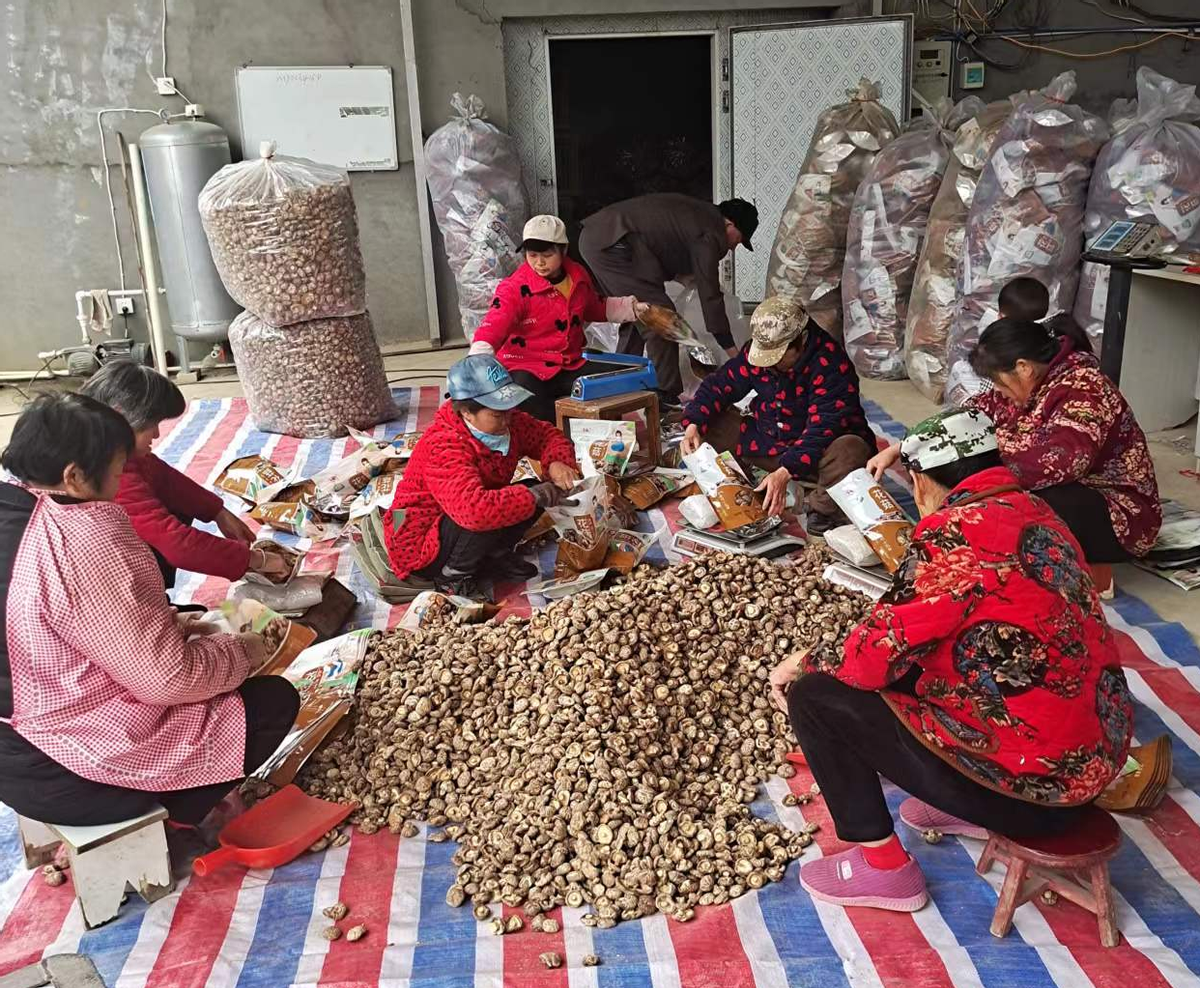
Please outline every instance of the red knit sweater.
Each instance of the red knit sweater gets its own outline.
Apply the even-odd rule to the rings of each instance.
[[[249,548],[241,543],[205,532],[182,520],[180,516],[208,522],[213,521],[224,506],[219,495],[204,488],[153,454],[129,457],[122,476],[117,501],[126,511],[136,533],[174,568],[236,580],[243,576],[249,565]]]

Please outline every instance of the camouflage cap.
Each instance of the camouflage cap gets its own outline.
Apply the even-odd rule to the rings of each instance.
[[[909,429],[900,446],[901,461],[908,467],[923,471],[998,449],[994,424],[987,415],[973,409],[953,409],[932,416]]]
[[[749,362],[756,367],[771,367],[778,363],[790,344],[803,332],[808,316],[798,301],[778,296],[763,301],[755,310],[751,318],[751,344],[748,355]]]

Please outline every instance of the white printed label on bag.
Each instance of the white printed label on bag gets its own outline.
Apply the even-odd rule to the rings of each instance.
[[[1189,240],[1200,222],[1200,193],[1190,190],[1179,190],[1160,185],[1151,203],[1154,214],[1159,223],[1168,228],[1176,239],[1181,242]]]
[[[991,157],[991,166],[1002,189],[1008,197],[1013,198],[1029,184],[1024,175],[1015,168],[1009,160],[1006,154],[1006,149],[1010,146],[1006,144],[1005,146],[996,150]]]

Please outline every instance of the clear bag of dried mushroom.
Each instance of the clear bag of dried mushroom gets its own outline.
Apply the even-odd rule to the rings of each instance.
[[[939,100],[932,115],[922,116],[876,155],[854,197],[847,233],[847,247],[841,287],[846,348],[860,374],[877,379],[899,379],[906,376],[903,352],[905,323],[913,278],[932,203],[939,190],[957,128],[982,110],[984,104],[976,97],[968,97],[956,105],[948,99]]]
[[[344,318],[320,319],[281,329],[272,327],[248,311],[241,314],[230,325],[229,340],[253,421],[258,429],[305,438],[345,435],[349,427],[368,428],[395,416],[395,410],[369,313]]]
[[[1078,285],[1085,205],[1093,163],[1109,134],[1106,121],[1069,102],[1076,90],[1075,72],[1065,72],[1054,78],[1044,89],[1016,107],[996,136],[969,211],[960,275],[960,298],[947,349],[946,403],[958,407],[985,386],[969,367],[969,355],[984,328],[998,317],[997,296],[1005,284],[1016,277],[1031,276],[1046,285],[1050,297],[1049,314],[1072,311]]]
[[[1101,150],[1091,179],[1084,224],[1084,237],[1090,242],[1119,220],[1155,223],[1167,229],[1166,250],[1200,249],[1200,106],[1195,85],[1184,85],[1143,66],[1137,72],[1138,96],[1131,119],[1125,106],[1115,105],[1109,119],[1117,133]],[[1109,267],[1085,262],[1074,308],[1075,319],[1088,333],[1098,351],[1103,332]]]
[[[334,166],[276,154],[273,142],[263,142],[259,157],[225,166],[210,179],[199,195],[198,206],[212,255],[225,288],[234,300],[271,326],[284,326],[312,319],[356,315],[366,310],[365,278],[355,206],[347,173]]]
[[[1016,96],[988,104],[978,115],[962,124],[956,134],[949,163],[931,208],[909,300],[905,333],[904,358],[909,379],[930,400],[940,403],[946,381],[948,336],[955,316],[958,298],[959,267],[964,244],[966,222],[980,172],[986,162],[993,139],[1014,109]]]
[[[826,109],[819,118],[812,140],[777,229],[767,273],[767,296],[795,297],[823,328],[840,339],[842,324],[842,302],[840,288],[845,251],[847,226],[853,198],[875,154],[901,130],[891,112],[880,104],[880,86],[863,78],[856,90],[848,91],[849,101]]]
[[[462,325],[468,342],[483,320],[499,282],[513,272],[521,261],[518,249],[527,212],[520,163],[513,139],[487,121],[483,101],[474,95],[467,98],[456,92],[450,101],[455,116],[431,135],[424,146],[429,190],[450,267],[455,276]]]

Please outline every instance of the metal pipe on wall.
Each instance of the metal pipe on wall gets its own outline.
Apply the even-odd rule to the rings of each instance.
[[[160,373],[167,374],[167,352],[166,333],[170,320],[164,298],[159,289],[158,261],[150,225],[148,198],[140,150],[137,144],[130,143],[129,153],[136,212],[138,238],[143,253],[148,301],[147,311],[150,320],[155,368]]]

